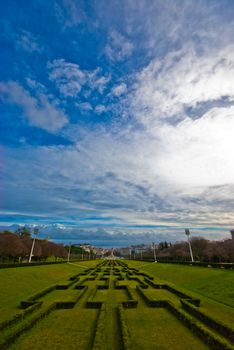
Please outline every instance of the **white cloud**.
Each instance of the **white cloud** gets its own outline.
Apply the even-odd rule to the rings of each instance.
[[[6,82],[0,82],[0,94],[3,101],[14,104],[22,108],[23,114],[28,120],[32,126],[36,126],[51,132],[55,132],[63,127],[68,121],[66,116],[63,111],[58,108],[56,100],[52,101],[48,99],[47,95],[41,92],[40,92],[34,97],[16,81],[10,81]]]
[[[206,188],[213,186],[223,186],[229,184],[234,184],[234,164],[233,159],[234,141],[233,137],[234,123],[234,106],[227,108],[214,108],[205,114],[201,118],[194,120],[187,118],[175,126],[164,125],[159,128],[158,135],[160,137],[161,151],[158,155],[157,160],[155,165],[160,176],[181,191],[199,192],[202,192]]]
[[[95,112],[98,114],[102,114],[102,113],[106,112],[107,109],[106,106],[102,105],[97,105],[95,108]]]
[[[91,111],[93,109],[91,104],[87,102],[85,102],[83,103],[77,104],[79,108],[83,110],[84,111]]]
[[[125,83],[121,83],[121,84],[114,86],[111,91],[111,94],[118,97],[119,96],[123,94],[127,91],[127,87]]]
[[[78,64],[67,62],[63,59],[57,59],[48,63],[49,72],[49,79],[54,82],[57,88],[62,95],[66,97],[77,97],[81,92],[82,88],[88,89],[92,91],[95,90],[102,94],[106,86],[110,79],[110,76],[103,76],[99,68],[91,71],[85,70],[81,70]]]
[[[67,62],[63,59],[57,59],[47,65],[50,70],[49,79],[55,82],[57,87],[62,95],[66,97],[71,96],[76,96],[80,92],[82,87],[86,82],[87,78],[85,73],[81,70],[77,64]]]
[[[31,33],[31,32],[24,30],[23,29],[20,33],[20,34],[15,35],[16,39],[16,43],[18,47],[30,53],[34,53],[32,52],[38,53],[42,52],[44,49],[44,48],[39,42],[38,38]]]
[[[175,126],[163,125],[154,133],[143,130],[113,133],[110,129],[102,128],[94,130],[79,130],[77,145],[67,146],[39,147],[35,148],[29,147],[15,151],[8,150],[8,162],[5,175],[9,210],[19,207],[28,209],[26,203],[31,203],[30,209],[63,217],[69,216],[82,217],[95,214],[100,218],[109,218],[109,223],[149,225],[166,223],[186,226],[189,222],[196,225],[219,224],[230,224],[234,218],[232,212],[234,193],[232,156],[233,142],[230,136],[233,129],[233,111],[215,109],[198,120],[187,119]],[[31,176],[32,171],[36,176]],[[31,170],[28,175],[27,169]]]
[[[163,60],[155,59],[136,76],[135,90],[132,96],[131,106],[137,118],[145,124],[152,124],[152,122],[174,116],[178,119],[183,119],[186,107],[196,109],[200,104],[220,100],[225,97],[229,102],[234,100],[234,54],[233,46],[229,46],[219,51],[212,51],[208,54],[199,56],[192,46],[186,46],[182,50],[170,52]]]
[[[107,45],[105,47],[105,53],[108,58],[112,61],[121,61],[130,56],[131,56],[134,48],[133,43],[117,31],[113,30],[111,32],[109,36]]]

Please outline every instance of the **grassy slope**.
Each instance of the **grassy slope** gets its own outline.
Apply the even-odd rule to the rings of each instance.
[[[182,287],[193,291],[227,305],[234,307],[234,275],[233,271],[219,269],[199,267],[186,266],[182,265],[155,263],[149,263],[141,268],[148,272],[149,272],[157,278],[161,280],[169,281],[177,285]],[[130,265],[139,266],[144,264],[144,262],[131,262]]]
[[[40,266],[0,269],[0,322],[11,317],[14,314],[19,312],[20,301],[49,286],[55,284],[60,281],[66,281],[70,276],[83,270],[85,266],[91,267],[98,262],[85,262],[77,264],[60,264]]]
[[[229,270],[199,267],[186,266],[182,265],[156,263],[146,263],[138,261],[127,261],[131,266],[136,267],[155,276],[155,280],[169,282],[174,284],[178,287],[191,292],[195,296],[200,298],[202,302],[201,305],[201,310],[205,311],[211,316],[223,321],[225,324],[233,324],[234,316],[234,272]]]

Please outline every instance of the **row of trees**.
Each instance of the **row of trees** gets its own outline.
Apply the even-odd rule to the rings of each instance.
[[[16,261],[21,261],[28,260],[29,258],[33,240],[31,237],[30,231],[27,228],[23,229],[23,228],[15,233],[7,231],[0,233],[0,261],[3,262],[11,260]],[[61,258],[67,258],[67,251],[63,245],[54,243],[47,240],[36,239],[33,252],[33,260],[45,260],[50,257]]]
[[[234,239],[229,239],[221,241],[210,241],[200,237],[195,237],[190,239],[194,259],[195,261],[214,262],[234,262]],[[158,259],[163,260],[173,260],[190,261],[191,259],[189,249],[188,242],[184,241],[173,244],[162,242],[157,245],[156,251],[156,255]],[[153,253],[152,249],[147,252],[143,253],[144,258],[153,258]]]

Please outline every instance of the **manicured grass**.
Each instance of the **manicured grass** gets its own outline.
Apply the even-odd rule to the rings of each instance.
[[[85,266],[92,267],[96,265],[97,261],[84,262],[68,264],[67,263],[61,264],[38,266],[0,269],[0,322],[19,312],[19,307],[21,300],[25,300],[26,298],[43,289],[58,282],[65,281],[71,276],[84,270]]]
[[[191,268],[187,266],[181,266],[134,262],[129,262],[130,267],[138,267],[140,271],[155,276],[152,282],[148,277],[144,282],[144,277],[132,269],[122,271],[122,267],[118,265],[124,280],[117,280],[116,271],[116,262],[105,261],[103,266],[95,270],[98,260],[82,263],[41,266],[29,268],[18,268],[9,279],[3,273],[10,295],[5,300],[8,304],[1,310],[11,310],[12,314],[25,311],[18,309],[21,300],[31,302],[26,298],[34,295],[34,300],[41,302],[35,310],[30,306],[27,310],[34,310],[30,314],[14,323],[9,327],[2,328],[0,339],[0,348],[10,337],[15,336],[16,342],[8,348],[14,350],[22,350],[26,349],[39,350],[47,348],[52,349],[75,349],[90,350],[94,347],[99,350],[122,349],[126,341],[125,334],[133,349],[157,350],[207,350],[207,346],[198,336],[204,320],[198,320],[196,314],[192,314],[191,308],[186,311],[182,309],[180,298],[184,298],[192,302],[196,299],[201,299],[201,306],[199,310],[232,328],[233,312],[233,307],[209,297],[210,289],[205,296],[206,288],[201,295],[198,291],[199,282],[191,281],[191,274],[200,272],[200,280],[204,280],[208,273],[218,279],[216,271],[203,268]],[[216,335],[220,337],[219,330],[212,328],[212,324],[208,323],[208,335],[210,340]],[[77,279],[69,280],[84,270],[88,267],[94,267]],[[173,286],[171,291],[161,288],[156,283],[162,283]],[[119,286],[124,285],[128,287],[123,289],[115,289],[115,280]],[[196,324],[200,324],[196,329],[196,334],[189,329]],[[14,274],[18,289],[13,289]],[[50,289],[46,287],[59,285],[60,289]],[[222,333],[221,340],[225,342],[227,335]],[[173,277],[179,272],[178,284]],[[107,289],[98,289],[99,284],[108,287]],[[47,294],[37,293],[46,288]],[[9,319],[6,315],[0,315],[4,320]],[[19,337],[19,330],[26,332]],[[105,275],[107,281],[100,280]],[[143,283],[143,288],[135,289]],[[0,294],[4,301],[4,293]],[[127,276],[137,279],[128,279]],[[33,290],[29,287],[31,282]],[[64,286],[69,288],[61,290]],[[182,290],[185,294],[178,293]],[[21,274],[21,280],[17,274]],[[50,313],[45,314],[48,309]]]
[[[197,267],[184,265],[156,263],[147,263],[136,261],[128,261],[129,265],[135,267],[142,266],[141,269],[153,275],[157,279],[172,282],[177,285],[205,296],[224,304],[230,306],[234,307],[234,271],[221,269],[201,267]]]
[[[201,310],[205,311],[207,314],[223,322],[229,326],[233,325],[234,317],[234,271],[229,270],[201,267],[187,266],[174,264],[152,263],[144,263],[146,262],[128,260],[127,262],[129,266],[137,268],[148,273],[154,277],[156,282],[169,282],[174,284],[185,292],[189,292],[190,295],[201,299]]]
[[[198,350],[210,349],[205,344],[183,325],[172,315],[165,309],[161,308],[153,309],[139,306],[137,309],[130,309],[126,311],[126,317],[131,331],[134,350],[140,350],[144,349],[151,350],[179,350],[183,349]]]
[[[82,349],[89,349],[91,348],[95,325],[97,319],[98,311],[97,309],[84,309],[77,308],[70,310],[58,310],[47,317],[34,327],[31,331],[20,338],[21,339],[9,348],[12,350],[20,350],[31,349],[38,350],[47,349],[54,350],[75,349],[73,350]]]

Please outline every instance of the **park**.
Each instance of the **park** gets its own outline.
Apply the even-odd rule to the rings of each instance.
[[[46,265],[9,268],[0,268],[0,279],[1,286],[0,295],[0,349],[22,350],[27,349],[82,349],[86,350],[117,349],[160,349],[164,350],[175,349],[182,350],[225,349],[229,350],[233,349],[234,334],[233,323],[234,318],[233,271],[219,268],[213,268],[185,265],[159,263],[118,259],[105,259],[101,260],[78,261]]]

